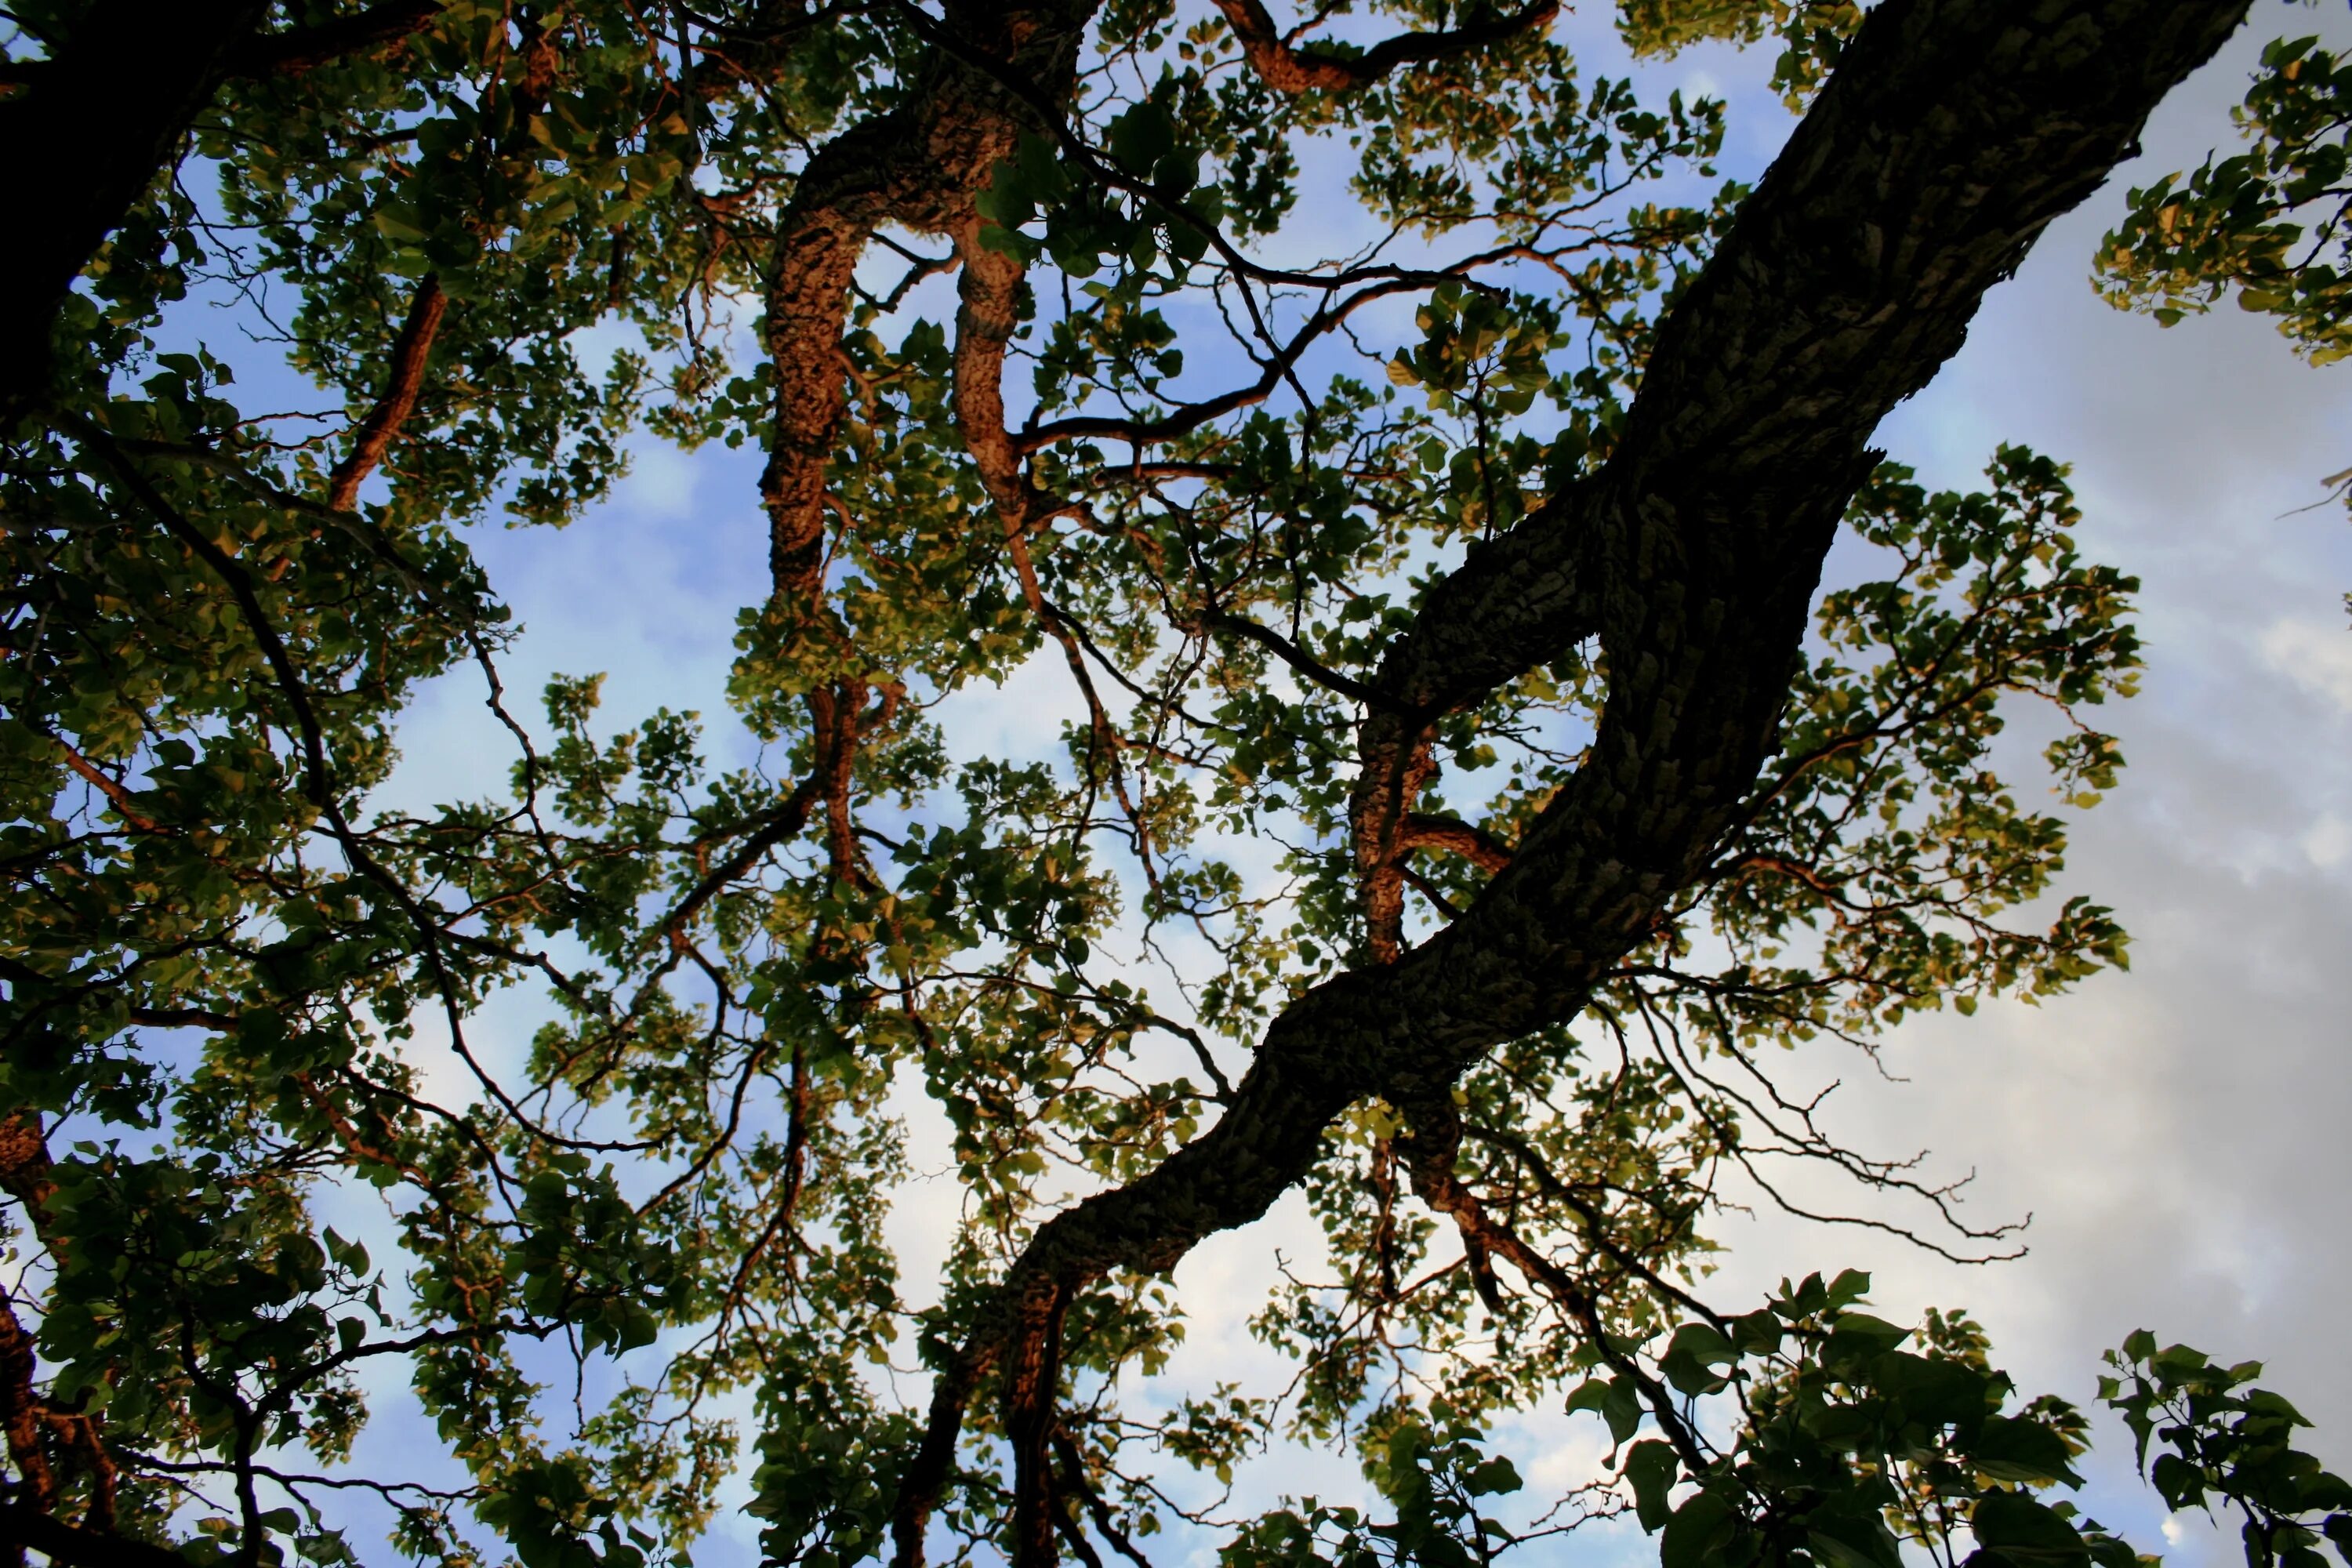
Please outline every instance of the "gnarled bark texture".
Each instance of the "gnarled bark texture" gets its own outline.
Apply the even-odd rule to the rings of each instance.
[[[1034,1563],[1054,1552],[1026,1479],[1050,1414],[1060,1320],[1074,1294],[1114,1270],[1167,1271],[1202,1237],[1254,1220],[1308,1172],[1331,1120],[1361,1098],[1429,1101],[1492,1046],[1571,1016],[1733,826],[1771,742],[1821,563],[1843,509],[1876,458],[1866,443],[1877,422],[1956,352],[1985,291],[2013,270],[2042,227],[2090,193],[2126,155],[2151,108],[2239,24],[2245,0],[2094,0],[1988,5],[1979,0],[1893,0],[1874,14],[1709,265],[1664,322],[1621,446],[1602,471],[1549,501],[1442,583],[1381,665],[1363,730],[1356,811],[1369,886],[1411,837],[1431,723],[1597,636],[1610,660],[1605,708],[1591,752],[1467,911],[1423,946],[1309,992],[1275,1021],[1219,1123],[1143,1178],[1082,1202],[1038,1228],[937,1383],[928,1437],[902,1480],[894,1532],[898,1563],[915,1565],[970,1403],[990,1373],[1000,1377],[1016,1452],[1020,1551]]]
[[[819,150],[801,176],[776,235],[766,295],[766,346],[776,374],[776,432],[760,489],[771,520],[771,561],[775,613],[797,622],[815,614],[821,595],[827,515],[826,470],[847,405],[847,372],[840,340],[857,261],[876,230],[887,223],[926,234],[971,237],[975,200],[997,162],[1013,153],[1023,130],[1038,130],[1035,111],[1006,86],[1003,76],[1032,85],[1058,103],[1072,91],[1080,42],[1093,5],[1069,0],[1062,4],[1003,7],[950,4],[945,20],[957,46],[929,52],[905,108],[861,122]],[[1003,76],[979,67],[974,56],[997,63]],[[1010,321],[995,340],[998,363]]]
[[[1251,68],[1273,89],[1291,96],[1317,90],[1341,92],[1366,86],[1401,67],[1475,51],[1548,26],[1562,8],[1558,0],[1537,0],[1492,21],[1431,33],[1409,32],[1383,40],[1359,54],[1346,55],[1297,47],[1279,31],[1262,0],[1216,0]]]

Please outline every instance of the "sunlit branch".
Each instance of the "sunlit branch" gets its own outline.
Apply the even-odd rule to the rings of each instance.
[[[1294,96],[1312,91],[1344,92],[1366,87],[1402,67],[1425,64],[1505,43],[1546,29],[1560,11],[1559,0],[1538,0],[1488,22],[1435,32],[1409,32],[1383,39],[1359,54],[1343,56],[1299,47],[1279,30],[1261,0],[1215,0],[1253,69],[1275,90]]]
[[[433,343],[447,302],[436,275],[428,274],[420,285],[393,347],[389,372],[383,395],[358,426],[351,451],[336,464],[330,477],[328,505],[335,510],[347,513],[356,508],[361,484],[378,467],[412,412],[422,387]]]

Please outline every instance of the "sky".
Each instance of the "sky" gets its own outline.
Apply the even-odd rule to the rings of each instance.
[[[1863,1058],[1809,1048],[1788,1063],[1793,1082],[1841,1081],[1828,1125],[1869,1152],[1929,1152],[1929,1172],[1975,1174],[1968,1211],[1977,1220],[2032,1217],[2021,1260],[1964,1269],[1868,1232],[1800,1223],[1764,1207],[1717,1224],[1727,1249],[1708,1297],[1745,1307],[1785,1274],[1867,1267],[1882,1314],[1909,1321],[1927,1304],[1969,1308],[2021,1386],[2089,1402],[2099,1352],[2139,1326],[2234,1361],[2253,1357],[2317,1425],[2316,1451],[2352,1468],[2352,1364],[2340,1327],[2352,1280],[2352,528],[2317,480],[2352,464],[2352,368],[2300,364],[2267,320],[2229,310],[2167,330],[2108,308],[2088,285],[2089,258],[2129,185],[2192,163],[2220,142],[2261,42],[2282,27],[2352,38],[2347,16],[2264,3],[2250,30],[2163,106],[2136,163],[2042,239],[2016,278],[1992,291],[1959,357],[1884,426],[1877,442],[1935,487],[1969,487],[1999,442],[2022,441],[2073,465],[2084,553],[2137,574],[2147,664],[2138,698],[2102,714],[2130,763],[2117,791],[2076,823],[2064,889],[2113,905],[2134,938],[2131,966],[2039,1007],[2008,1004],[1906,1024],[1888,1046],[1885,1079]],[[607,711],[625,718],[667,703],[720,721],[737,607],[765,570],[754,455],[717,450],[688,457],[647,445],[610,501],[565,531],[478,530],[473,544],[527,631],[505,666],[509,689],[529,693],[550,673],[607,670]],[[1295,1200],[1258,1225],[1202,1246],[1176,1272],[1191,1338],[1156,1396],[1277,1366],[1244,1331],[1278,1253],[1313,1255],[1312,1228]],[[962,693],[949,714],[956,752],[1044,753],[1071,705],[1056,654],[997,688]],[[476,689],[456,679],[428,689],[404,728],[399,791],[457,795],[486,733]],[[1727,174],[1760,170],[1791,121],[1759,86],[1770,62],[1708,50],[1647,70],[1652,82],[1727,92],[1734,104]],[[2103,1426],[2092,1511],[2199,1568],[2236,1560],[2236,1548],[2130,1487],[2120,1431]],[[1589,1427],[1546,1416],[1503,1434],[1533,1479],[1570,1482],[1601,1450]],[[1276,1455],[1244,1479],[1246,1494],[1353,1489],[1353,1464],[1336,1455]],[[923,1258],[943,1246],[942,1203],[917,1189],[895,1223],[917,1297]],[[749,1562],[753,1522],[722,1518],[702,1563]],[[1644,1548],[1624,1534],[1529,1554],[1639,1558]],[[394,1391],[391,1408],[359,1460],[407,1448]],[[1571,17],[1562,23],[1616,69],[1606,28]],[[1355,221],[1345,196],[1294,226],[1337,228]]]

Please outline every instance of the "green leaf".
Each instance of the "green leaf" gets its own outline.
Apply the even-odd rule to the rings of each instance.
[[[1811,1521],[1806,1541],[1818,1560],[1837,1568],[1901,1568],[1900,1552],[1893,1537],[1874,1515],[1848,1516],[1824,1510]]]
[[[1585,1379],[1570,1395],[1564,1409],[1570,1415],[1587,1409],[1601,1415],[1611,1432],[1612,1446],[1621,1446],[1638,1430],[1643,1412],[1637,1391],[1626,1378],[1606,1379],[1595,1376]]]
[[[2176,1454],[2165,1453],[2158,1456],[2148,1470],[2149,1481],[2170,1510],[2177,1511],[2200,1505],[2205,1499],[2206,1484],[2203,1469]]]
[[[1512,1461],[1507,1457],[1495,1456],[1482,1461],[1470,1471],[1465,1482],[1465,1488],[1473,1496],[1502,1495],[1516,1492],[1523,1488],[1524,1482]]]
[[[2079,1486],[2081,1479],[2071,1468],[2067,1446],[2058,1434],[2032,1418],[1995,1416],[1989,1418],[1966,1449],[1968,1460],[1979,1471],[1998,1480],[2028,1483],[2064,1482]]]
[[[1994,1491],[1976,1500],[1970,1512],[1970,1527],[1980,1546],[1997,1559],[2025,1568],[2088,1562],[2090,1552],[2074,1528],[2049,1508],[2019,1492]]]
[[[1680,1463],[1671,1445],[1660,1439],[1647,1439],[1633,1445],[1627,1454],[1622,1473],[1633,1490],[1638,1518],[1645,1532],[1655,1533],[1664,1526],[1672,1514],[1667,1497],[1680,1475]]]
[[[387,201],[378,207],[373,216],[374,226],[389,238],[410,243],[423,243],[431,237],[431,227],[414,207],[405,202]]]
[[[1948,1359],[1933,1359],[1897,1350],[1882,1355],[1872,1364],[1871,1379],[1876,1388],[1895,1403],[1906,1418],[1933,1426],[1976,1420],[1985,1415],[1990,1379],[1964,1363]]]
[[[1685,1500],[1666,1522],[1659,1544],[1661,1568],[1706,1568],[1726,1559],[1726,1550],[1738,1535],[1742,1522],[1729,1502],[1713,1490],[1699,1490]]]
[[[1852,1311],[1841,1314],[1832,1321],[1831,1331],[1821,1353],[1825,1365],[1848,1366],[1876,1357],[1909,1336],[1910,1331],[1870,1314]]]
[[[1687,1322],[1677,1330],[1659,1363],[1661,1371],[1676,1390],[1689,1396],[1715,1392],[1725,1386],[1728,1379],[1713,1369],[1735,1364],[1738,1355],[1729,1340],[1709,1324]]]
[[[1175,144],[1175,125],[1164,105],[1155,98],[1135,104],[1113,120],[1108,128],[1108,140],[1112,155],[1129,171],[1148,177],[1156,163],[1171,151]]]
[[[1601,1410],[1612,1434],[1612,1443],[1622,1446],[1638,1430],[1643,1413],[1638,1389],[1629,1378],[1620,1377],[1611,1384]]]

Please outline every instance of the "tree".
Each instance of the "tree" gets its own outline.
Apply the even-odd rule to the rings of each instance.
[[[0,1321],[11,1552],[161,1564],[191,1503],[225,1559],[346,1558],[320,1479],[366,1419],[361,1373],[399,1362],[469,1484],[339,1475],[397,1506],[404,1551],[463,1563],[493,1534],[530,1568],[683,1557],[745,1440],[778,1561],[1128,1551],[1163,1515],[1153,1466],[1223,1467],[1272,1429],[1353,1439],[1427,1522],[1422,1561],[1465,1527],[1438,1502],[1507,1479],[1472,1438],[1494,1413],[1580,1392],[1627,1438],[1630,1486],[1670,1555],[1881,1557],[1885,1452],[1842,1448],[1843,1527],[1788,1534],[1774,1413],[1935,1404],[1942,1523],[2056,1467],[1983,1447],[2005,1391],[1948,1327],[1925,1374],[1818,1279],[1738,1326],[1691,1294],[1722,1172],[1794,1155],[1917,1201],[1928,1245],[1982,1248],[1937,1190],[1833,1143],[1775,1083],[1765,1047],[1824,1033],[1865,1045],[1914,1012],[2056,991],[2124,954],[2107,910],[2056,893],[2064,823],[2019,804],[1995,737],[2021,702],[2063,717],[2039,766],[2087,805],[2121,763],[2089,710],[2132,683],[2131,579],[2076,555],[2063,467],[2004,447],[1979,493],[1928,493],[1867,447],[1874,426],[1956,350],[1983,294],[2126,153],[2150,108],[2240,23],[2242,0],[1629,5],[1634,47],[1775,38],[1801,124],[1756,190],[1716,184],[1723,109],[1581,77],[1549,5],[1384,5],[1369,44],[1286,26],[1255,0],[1051,4],[146,5],[20,5],[0,125],[27,245],[5,304],[8,578],[0,1167],[24,1263]],[[690,713],[600,729],[594,676],[555,682],[535,731],[499,682],[509,623],[459,530],[494,512],[552,526],[593,503],[642,438],[761,449],[772,581],[744,612],[730,701],[764,747],[757,765],[714,773]],[[1197,1390],[1162,1413],[1119,1404],[1182,1332],[1165,1277],[1192,1247],[1302,1188],[1327,1230],[1336,1284],[1299,1280],[1260,1320],[1301,1369],[1294,1394]],[[421,814],[376,803],[411,694],[471,662],[516,751],[473,798]],[[948,763],[939,704],[1042,653],[1061,658],[1086,712],[1056,763]],[[928,1094],[950,1125],[962,1226],[940,1300],[915,1310],[877,1223],[908,1167],[896,1091]],[[241,407],[182,301],[226,289],[342,408],[324,424]],[[1311,266],[1272,259],[1303,181],[1339,159],[1383,243]],[[2035,1563],[2109,1547],[1999,1500],[1978,1541]],[[1722,1352],[1762,1358],[1743,1436],[1712,1456],[1684,1402],[1732,1385]],[[380,1190],[398,1253],[389,1267],[313,1215],[325,1191]],[[509,988],[543,1004],[520,1072],[477,1047],[480,1008]],[[2262,1506],[2281,1554],[2342,1503],[2309,1466]],[[1199,984],[1171,1003],[1095,946],[1181,940]],[[1297,1555],[1358,1524],[1283,1514],[1241,1531],[1236,1557]],[[593,1415],[542,1397],[593,1363],[619,1391]],[[1398,348],[1364,323],[1383,300],[1418,300],[1418,341]],[[1280,851],[1276,894],[1216,853],[1237,837]],[[1877,563],[1853,587],[1817,591],[1841,531]],[[435,1099],[421,1067],[447,1050],[477,1092]],[[617,321],[643,341],[599,364],[583,333]],[[903,316],[951,270],[953,323]],[[873,1370],[894,1362],[929,1378],[910,1403]]]
[[[2347,125],[2352,123],[2352,72],[2315,37],[2274,39],[2263,52],[2262,70],[2234,117],[2248,150],[2130,192],[2126,222],[2106,237],[2099,259],[2103,292],[2120,308],[2146,310],[2167,328],[2232,294],[2250,311],[2273,315],[2299,354],[2315,365],[2335,363],[2352,352],[2352,318],[2345,309],[2352,275],[2347,264]],[[2352,470],[2324,479],[2333,499],[2352,498]]]

